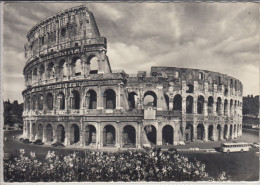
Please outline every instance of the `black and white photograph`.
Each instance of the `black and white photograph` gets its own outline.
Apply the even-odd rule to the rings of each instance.
[[[38,1],[32,2],[6,1],[1,3],[1,79],[2,117],[1,126],[2,168],[1,181],[6,184],[19,182],[30,183],[41,182],[45,183],[96,182],[174,183],[178,182],[195,183],[210,182],[259,183],[259,45],[260,41],[259,10],[259,3],[253,2],[120,2],[75,2],[71,1],[59,2]]]

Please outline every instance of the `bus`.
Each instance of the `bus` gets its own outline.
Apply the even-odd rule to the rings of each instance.
[[[248,143],[241,142],[239,143],[222,143],[221,146],[220,151],[227,153],[234,152],[240,152],[249,151],[250,146],[249,145]]]

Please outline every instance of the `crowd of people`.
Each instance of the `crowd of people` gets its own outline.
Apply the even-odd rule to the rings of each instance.
[[[128,151],[117,153],[107,153],[99,151],[85,151],[84,153],[76,152],[63,156],[57,155],[53,152],[49,151],[45,159],[38,159],[34,152],[31,152],[30,156],[25,156],[24,151],[21,151],[19,158],[5,162],[4,169],[4,178],[6,182],[56,182],[95,181],[212,181],[229,180],[229,178],[224,172],[220,174],[218,178],[214,178],[209,176],[205,169],[205,165],[199,161],[191,162],[187,158],[180,155],[162,151],[159,149],[147,148],[146,151]]]

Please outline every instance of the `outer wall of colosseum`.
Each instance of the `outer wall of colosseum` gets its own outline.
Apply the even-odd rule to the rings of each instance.
[[[204,70],[170,67],[151,67],[150,73],[138,71],[136,75],[129,75],[122,71],[112,72],[109,60],[106,54],[106,38],[101,36],[92,13],[84,5],[63,11],[43,20],[32,28],[27,35],[28,42],[25,46],[25,54],[27,61],[24,70],[26,88],[23,92],[24,102],[24,125],[23,136],[31,140],[42,139],[44,143],[63,142],[66,146],[75,145],[88,148],[93,147],[131,147],[137,148],[151,144],[164,145],[176,145],[186,142],[206,142],[210,140],[224,140],[237,137],[242,135],[242,91],[243,87],[240,81],[224,74]]]

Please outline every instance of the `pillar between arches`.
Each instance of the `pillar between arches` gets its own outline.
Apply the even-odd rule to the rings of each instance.
[[[209,125],[205,125],[203,124],[205,132],[205,136],[204,141],[208,141],[208,135]]]

